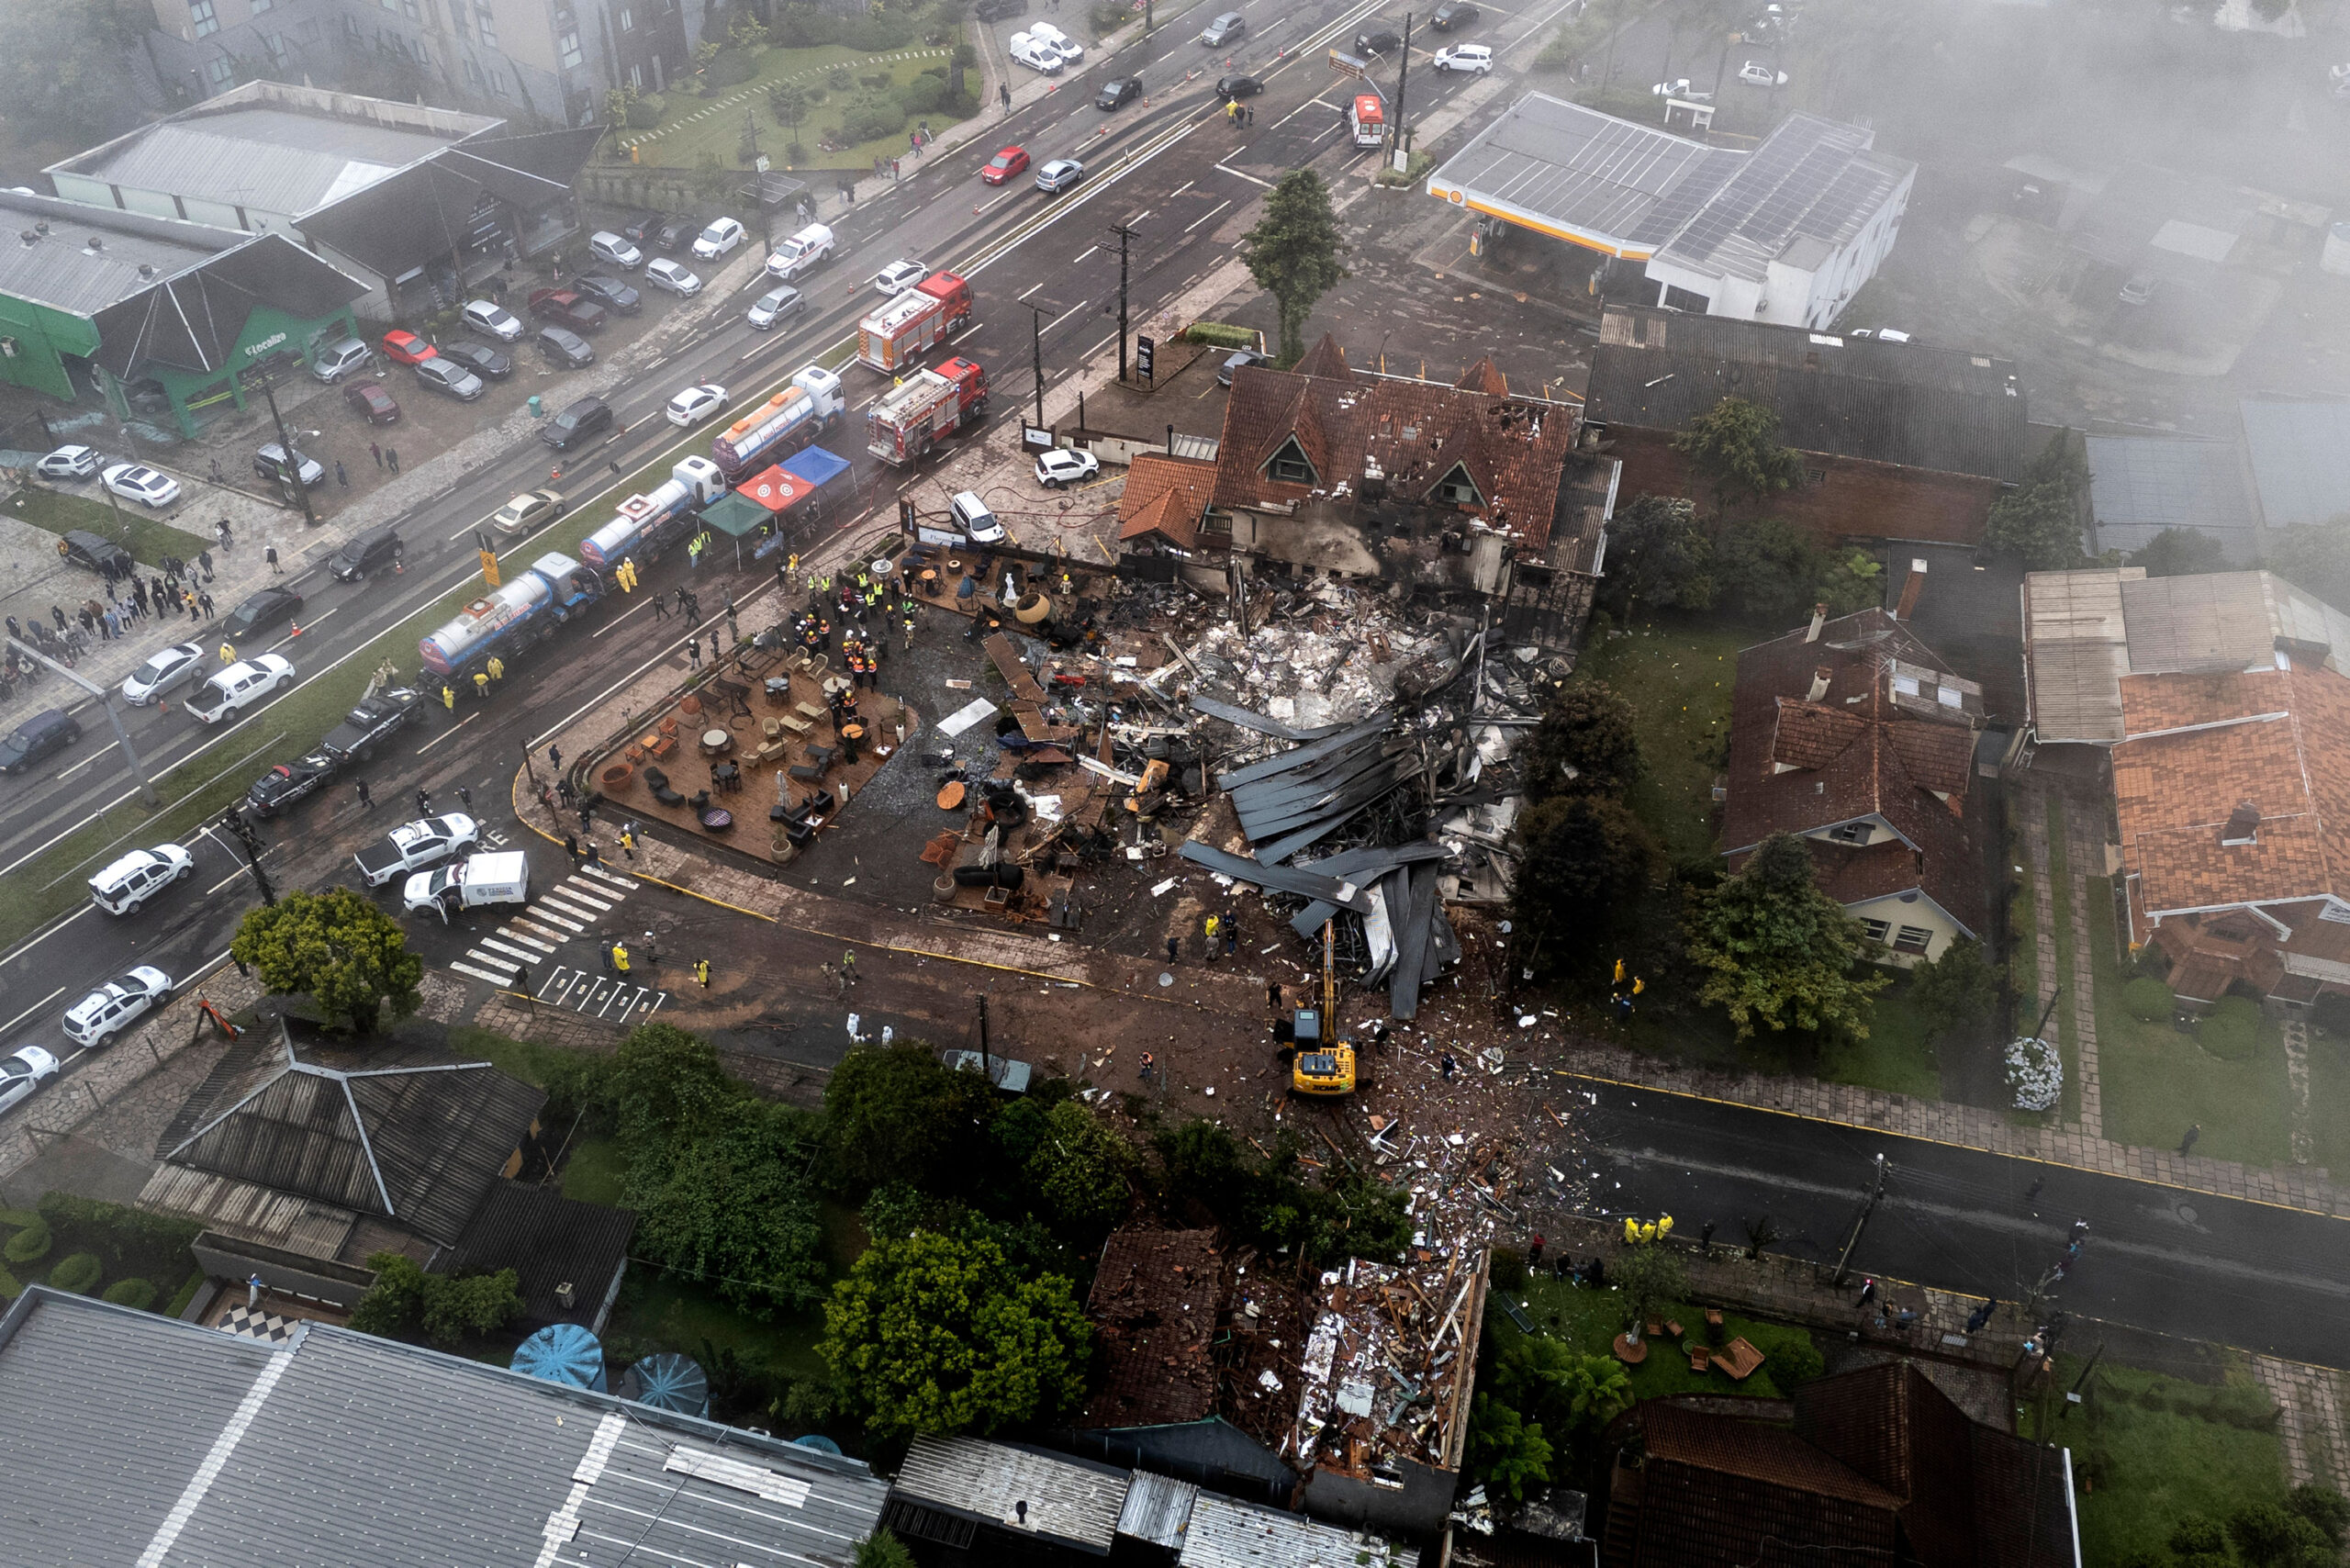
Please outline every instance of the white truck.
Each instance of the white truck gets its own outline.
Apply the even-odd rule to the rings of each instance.
[[[832,254],[835,242],[834,231],[823,224],[811,224],[792,235],[768,256],[765,271],[778,280],[793,280],[819,265]]]
[[[197,721],[208,724],[219,722],[261,701],[295,680],[296,667],[281,655],[264,653],[233,665],[217,674],[183,701],[184,711]]]
[[[399,876],[430,868],[476,846],[481,837],[477,823],[467,814],[452,813],[434,818],[414,821],[391,830],[386,840],[357,852],[354,858],[364,882],[370,889],[382,887]]]
[[[521,904],[527,898],[528,870],[526,856],[518,850],[474,855],[456,864],[410,876],[404,887],[404,903],[408,913],[437,913],[446,924],[454,911],[497,904]]]

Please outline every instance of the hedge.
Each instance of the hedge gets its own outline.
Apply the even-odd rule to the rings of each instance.
[[[191,1272],[162,1311],[163,1316],[176,1318],[182,1316],[198,1291],[204,1285],[206,1275],[200,1268]]]
[[[629,104],[625,117],[626,124],[632,129],[645,129],[658,127],[666,115],[666,98],[660,95],[649,95]]]
[[[909,117],[921,116],[927,117],[942,113],[950,96],[947,84],[943,78],[923,74],[897,91],[896,99],[902,113]]]
[[[51,1249],[53,1238],[50,1226],[36,1215],[31,1223],[10,1238],[4,1248],[0,1248],[0,1255],[10,1264],[25,1264],[34,1262],[46,1256]]]
[[[1187,341],[1216,347],[1255,349],[1259,343],[1259,334],[1254,330],[1224,323],[1209,322],[1194,322],[1183,333]]]
[[[838,135],[844,144],[854,145],[892,135],[903,128],[908,112],[893,99],[867,98],[850,104],[844,112]]]
[[[117,1282],[106,1289],[102,1297],[107,1302],[142,1311],[151,1309],[159,1292],[153,1283],[142,1278],[127,1278]]]
[[[49,1276],[48,1283],[58,1290],[86,1294],[96,1286],[103,1276],[103,1265],[96,1256],[88,1252],[79,1252],[67,1257],[56,1265]]]
[[[2196,1036],[2204,1051],[2225,1061],[2249,1059],[2255,1052],[2260,1021],[2259,1005],[2244,996],[2227,996],[2221,999],[2200,1023]]]
[[[772,29],[774,41],[785,48],[800,49],[836,44],[862,52],[876,53],[901,49],[914,41],[917,28],[912,17],[893,11],[864,16],[841,17],[795,6],[788,10]]]
[[[723,88],[751,81],[757,73],[757,59],[748,50],[730,49],[722,50],[709,62],[703,72],[704,81],[713,88]]]
[[[22,1293],[23,1285],[11,1271],[0,1267],[0,1301],[12,1301]]]
[[[2132,1016],[2143,1022],[2157,1023],[2171,1020],[2175,1011],[2175,999],[2171,989],[2161,980],[2148,976],[2142,976],[2127,981],[2123,992],[2124,1007]]]
[[[168,1217],[122,1204],[50,1191],[39,1200],[39,1213],[62,1247],[97,1254],[111,1275],[174,1278],[192,1264],[187,1249],[203,1227],[196,1222]]]

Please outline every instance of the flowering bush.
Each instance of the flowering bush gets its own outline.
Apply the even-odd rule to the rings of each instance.
[[[2042,1113],[2055,1107],[2061,1097],[2064,1072],[2058,1048],[2047,1040],[2029,1036],[2014,1039],[2006,1049],[2007,1078],[2018,1109]]]

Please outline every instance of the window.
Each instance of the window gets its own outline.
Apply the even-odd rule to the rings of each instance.
[[[287,50],[283,34],[271,33],[263,36],[263,43],[274,64],[283,69],[287,61]]]
[[[218,31],[219,24],[216,10],[215,0],[191,0],[189,7],[195,38],[201,39]]]
[[[1473,508],[1483,504],[1483,498],[1463,465],[1457,465],[1435,488],[1434,498],[1441,502],[1465,508]]]
[[[1871,942],[1882,944],[1886,942],[1892,931],[1888,921],[1864,918],[1861,922],[1865,937]]]
[[[1277,482],[1311,485],[1318,483],[1318,476],[1296,439],[1292,435],[1268,462],[1264,470],[1268,476]]]
[[[420,20],[418,0],[403,0],[403,10],[408,18],[413,20]]]
[[[215,90],[224,90],[233,84],[234,72],[234,63],[231,59],[222,56],[208,62],[207,71],[207,77]]]
[[[641,66],[633,63],[629,67],[629,87],[632,92],[643,92],[643,72]]]
[[[620,29],[624,33],[632,31],[632,14],[629,8],[623,7],[619,14],[619,20]]]
[[[498,96],[503,98],[509,95],[507,89],[504,73],[493,68],[488,73],[491,91]]]
[[[1933,935],[1929,929],[1905,925],[1899,929],[1892,945],[1897,951],[1923,956],[1928,950]]]
[[[482,43],[492,48],[498,47],[498,38],[495,19],[487,0],[476,0],[476,12]],[[493,73],[493,87],[497,79]]]
[[[583,62],[584,56],[577,29],[574,28],[558,35],[557,42],[560,63],[564,69],[578,68]]]
[[[478,65],[470,56],[464,60],[464,72],[468,84],[476,90],[484,89],[486,84]]]
[[[1869,842],[1873,833],[1873,824],[1865,820],[1841,824],[1829,832],[1828,837],[1836,842],[1853,845],[1864,845]]]

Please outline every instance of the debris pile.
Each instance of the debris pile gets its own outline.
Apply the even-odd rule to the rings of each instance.
[[[1298,1369],[1302,1383],[1293,1425],[1279,1451],[1303,1469],[1318,1463],[1344,1473],[1399,1485],[1404,1481],[1401,1461],[1452,1471],[1460,1462],[1486,1278],[1486,1249],[1482,1246],[1437,1251],[1416,1247],[1408,1264],[1386,1265],[1358,1259],[1322,1275],[1319,1308]]]

